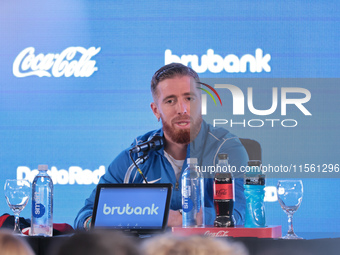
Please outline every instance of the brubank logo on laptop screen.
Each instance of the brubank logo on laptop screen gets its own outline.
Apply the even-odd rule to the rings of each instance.
[[[115,206],[110,207],[105,203],[104,202],[103,213],[105,215],[110,215],[108,214],[115,215],[125,215],[123,214],[130,215],[134,214],[137,215],[158,215],[158,211],[159,207],[156,207],[154,203],[153,202],[151,206],[140,207],[142,206],[133,207],[128,204],[130,203],[127,203],[125,207]]]
[[[134,189],[123,189],[125,188],[107,189],[103,188],[99,197],[96,220],[96,227],[105,226],[111,226],[119,228],[144,227],[150,227],[161,228],[162,226],[165,207],[165,203],[167,195],[167,190],[162,188],[148,189],[139,188],[138,190]]]

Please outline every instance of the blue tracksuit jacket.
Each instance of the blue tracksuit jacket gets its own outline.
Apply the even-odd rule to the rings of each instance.
[[[203,121],[200,132],[194,141],[188,146],[187,153],[187,158],[198,158],[198,166],[215,166],[217,162],[217,155],[220,153],[227,153],[229,157],[229,164],[239,170],[241,166],[246,166],[248,161],[248,154],[238,138],[225,129],[221,128],[215,128]],[[170,207],[174,211],[182,208],[181,201],[181,181],[177,182],[174,171],[169,161],[164,155],[163,148],[157,151],[151,151],[149,154],[149,159],[143,164],[139,166],[144,175],[149,183],[172,183],[174,187]],[[120,153],[109,166],[107,171],[101,178],[99,183],[123,183],[126,172],[132,162],[129,156],[129,149],[155,135],[163,136],[163,129],[149,132],[139,137],[137,137],[130,147]],[[244,224],[245,211],[246,207],[243,184],[243,179],[240,173],[234,174],[235,180],[235,196],[234,215],[237,225]],[[212,225],[215,218],[215,214],[213,202],[213,178],[205,178],[205,210],[206,224]],[[94,189],[75,219],[75,228],[82,228],[86,218],[92,215],[93,206],[95,197],[95,189]],[[143,178],[133,170],[129,179],[129,183],[143,183]],[[186,159],[182,168],[182,173],[186,166]],[[134,156],[136,161],[137,155]]]

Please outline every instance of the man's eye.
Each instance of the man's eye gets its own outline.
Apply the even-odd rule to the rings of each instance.
[[[170,99],[166,101],[167,104],[171,104],[175,102],[174,101],[173,99]]]
[[[187,100],[190,101],[194,101],[196,99],[193,97],[187,97]]]

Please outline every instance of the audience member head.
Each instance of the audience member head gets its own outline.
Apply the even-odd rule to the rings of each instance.
[[[14,235],[13,234],[12,232],[7,229],[1,229],[0,232],[0,254],[3,255],[34,255],[34,253],[29,245],[22,239]]]
[[[227,241],[226,239],[222,239],[207,237],[200,236],[180,237],[169,234],[165,234],[150,239],[145,241],[142,245],[142,250],[145,255],[209,255],[248,255],[246,248],[241,244],[233,242]]]
[[[98,255],[96,254],[105,255],[138,255],[139,253],[137,248],[136,243],[133,239],[125,235],[120,232],[110,231],[100,231],[96,230],[98,231],[80,232],[76,233],[60,245],[55,254],[58,255]]]

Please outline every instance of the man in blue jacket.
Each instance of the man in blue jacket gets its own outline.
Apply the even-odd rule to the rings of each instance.
[[[197,73],[190,68],[178,63],[173,63],[160,68],[154,75],[151,82],[151,90],[154,102],[151,103],[151,108],[158,121],[162,121],[162,128],[137,137],[130,147],[120,153],[109,166],[107,172],[100,178],[100,183],[123,183],[125,179],[132,183],[143,183],[143,177],[135,171],[127,175],[127,170],[132,163],[129,154],[129,149],[157,135],[164,137],[164,147],[159,150],[149,152],[149,159],[139,167],[149,183],[172,183],[174,187],[171,202],[168,226],[178,226],[182,224],[182,217],[180,212],[181,206],[181,186],[180,177],[182,172],[186,167],[186,158],[198,158],[198,166],[215,166],[217,162],[217,155],[221,153],[227,153],[229,157],[229,163],[237,169],[247,165],[248,157],[247,152],[237,137],[222,128],[214,128],[201,119],[201,93],[197,87],[199,80]],[[240,173],[236,173],[235,186],[235,196],[234,215],[237,225],[243,224],[246,206],[242,179]],[[91,218],[95,195],[95,189],[89,197],[75,219],[75,228],[90,228]],[[215,218],[215,214],[213,202],[213,178],[205,178],[205,210],[206,224],[212,225]]]

